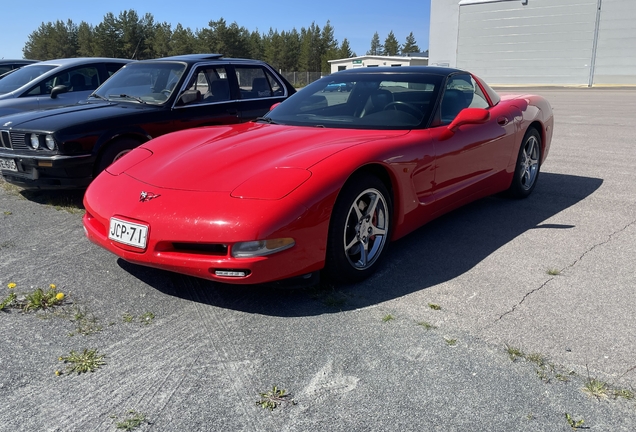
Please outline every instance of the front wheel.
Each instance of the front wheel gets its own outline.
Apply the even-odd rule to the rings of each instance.
[[[139,141],[132,139],[119,139],[119,140],[109,143],[99,158],[98,162],[96,165],[95,176],[119,159],[141,144]]]
[[[530,195],[535,187],[537,182],[540,170],[541,150],[541,138],[539,132],[533,128],[527,131],[522,141],[517,160],[516,167],[511,185],[507,193],[514,198],[524,198]]]
[[[330,223],[325,272],[329,279],[336,282],[355,282],[363,280],[372,274],[377,268],[380,260],[387,248],[391,229],[392,215],[391,198],[384,184],[376,177],[366,173],[354,176],[345,184],[335,204]]]

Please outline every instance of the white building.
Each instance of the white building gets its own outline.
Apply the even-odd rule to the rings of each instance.
[[[605,85],[636,85],[636,0],[431,0],[431,17],[429,55],[431,65],[443,65],[469,70],[492,84],[578,85],[582,86]]]
[[[428,57],[393,56],[382,56],[364,55],[366,56],[361,56],[343,59],[329,60],[331,67],[331,73],[343,70],[361,67],[398,66],[428,65]]]

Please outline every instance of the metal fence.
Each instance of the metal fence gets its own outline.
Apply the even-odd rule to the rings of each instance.
[[[317,80],[324,76],[322,72],[279,72],[295,87],[303,87],[307,85],[312,82]]]

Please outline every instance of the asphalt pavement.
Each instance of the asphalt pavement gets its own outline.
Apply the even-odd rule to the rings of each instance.
[[[269,287],[227,286],[124,262],[84,239],[80,193],[23,192],[0,181],[0,303],[13,291],[20,297],[51,284],[66,295],[60,307],[26,313],[11,307],[0,312],[0,431],[115,431],[118,425],[146,431],[568,431],[577,426],[594,431],[636,431],[636,324],[632,321],[636,310],[636,180],[636,146],[633,129],[636,89],[522,89],[548,97],[555,110],[555,132],[550,152],[532,197],[521,201],[488,197],[436,220],[393,245],[381,270],[369,280],[355,285],[282,290]],[[91,373],[72,373],[60,358],[92,349],[105,363]],[[287,392],[271,411],[256,402],[269,401],[274,386]]]

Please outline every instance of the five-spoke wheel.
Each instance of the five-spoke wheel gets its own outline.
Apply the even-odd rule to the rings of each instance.
[[[378,178],[366,173],[360,173],[349,180],[342,190],[334,208],[330,227],[326,268],[327,276],[333,280],[345,282],[352,282],[361,280],[367,277],[374,271],[388,244],[391,224],[391,199],[386,187]]]
[[[541,138],[537,129],[531,128],[526,133],[521,144],[517,160],[517,163],[513,179],[509,191],[510,195],[520,198],[527,197],[533,190],[537,182],[540,170],[541,150]]]

